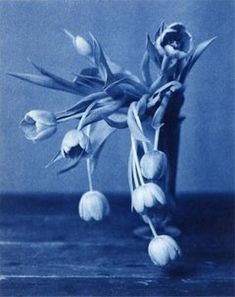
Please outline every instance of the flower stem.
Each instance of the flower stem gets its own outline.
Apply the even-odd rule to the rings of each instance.
[[[133,109],[134,113],[134,114],[137,124],[142,132],[143,132],[143,130],[141,122],[137,112],[136,108]],[[143,148],[145,153],[147,153],[148,149],[146,143],[144,142],[142,142]]]
[[[90,191],[93,191],[93,184],[92,180],[91,167],[90,160],[88,157],[86,161],[87,163],[87,172],[88,176],[89,188]]]
[[[158,235],[152,222],[150,218],[148,217],[150,216],[145,215],[145,217],[147,221],[147,223],[148,223],[152,233],[154,237],[154,238],[158,237]]]
[[[138,173],[141,185],[144,185],[144,181],[141,173],[141,170],[139,162],[137,153],[136,148],[135,141],[133,137],[134,136],[131,136],[131,140],[132,146],[133,156],[136,167],[137,173]]]
[[[154,147],[154,151],[158,150],[158,146],[159,140],[160,131],[161,127],[165,124],[161,123],[163,124],[160,124],[157,128],[155,132]]]

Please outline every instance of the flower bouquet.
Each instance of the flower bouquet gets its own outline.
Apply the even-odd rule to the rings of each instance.
[[[131,196],[131,208],[141,216],[152,232],[153,238],[150,242],[148,250],[150,258],[154,264],[163,266],[175,259],[181,254],[181,250],[169,230],[169,220],[175,189],[180,126],[183,119],[180,115],[180,110],[184,100],[185,81],[193,66],[205,49],[213,42],[214,38],[203,42],[194,48],[191,35],[182,23],[174,23],[168,26],[162,22],[154,37],[154,42],[147,34],[146,47],[141,64],[142,79],[115,63],[108,57],[95,37],[90,32],[89,41],[80,36],[74,36],[68,31],[64,30],[78,53],[86,58],[90,66],[81,70],[79,74],[74,75],[73,81],[66,80],[57,75],[50,72],[30,61],[41,75],[36,75],[21,73],[8,73],[19,79],[41,86],[78,95],[78,102],[65,110],[54,113],[43,110],[32,110],[26,114],[20,124],[27,139],[35,142],[40,141],[52,136],[56,131],[59,124],[72,120],[76,120],[76,126],[65,134],[60,148],[52,160],[48,163],[47,167],[62,159],[67,161],[66,167],[61,169],[59,173],[63,173],[76,167],[82,159],[86,159],[89,184],[89,191],[81,197],[78,208],[79,215],[84,221],[94,220],[98,221],[109,214],[110,210],[108,201],[104,194],[95,190],[92,181],[92,174],[95,169],[100,153],[106,140],[115,130],[129,128],[131,143],[128,170],[128,177]]]

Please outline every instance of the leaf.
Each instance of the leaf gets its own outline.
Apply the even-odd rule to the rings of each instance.
[[[143,142],[149,142],[149,139],[146,138],[140,128],[138,124],[137,125],[136,117],[134,113],[134,106],[135,102],[132,102],[128,110],[127,122],[131,133],[135,139],[140,141]]]
[[[150,95],[147,94],[143,95],[137,103],[137,113],[141,115],[145,114],[147,108],[147,104],[149,96]]]
[[[91,149],[92,153],[89,157],[91,162],[91,171],[93,172],[95,168],[99,158],[102,149],[104,145],[107,140],[112,134],[112,133],[116,131],[116,129],[110,127],[105,121],[101,120],[101,121],[95,123],[91,125],[90,129],[90,133],[89,138],[90,136]]]
[[[109,98],[105,92],[96,92],[98,93],[94,93],[82,98],[75,104],[73,106],[69,108],[64,111],[60,112],[61,114],[66,113],[72,112],[74,113],[82,111],[84,111],[88,105],[94,101],[101,100],[99,99]]]
[[[156,33],[155,34],[155,40],[161,35],[164,30],[165,30],[166,26],[164,21],[162,21]]]
[[[90,68],[85,68],[81,70],[80,74],[83,75],[91,76],[94,77],[99,78],[99,71],[97,67],[88,67]]]
[[[171,96],[164,96],[162,100],[160,105],[155,112],[155,113],[153,117],[152,122],[151,124],[154,129],[157,129],[161,124],[165,114],[166,109],[170,100]]]
[[[161,68],[161,62],[162,58],[159,54],[157,50],[151,40],[149,34],[147,34],[147,43],[146,48],[151,59],[156,65],[160,70]]]
[[[199,44],[191,55],[181,73],[179,80],[182,82],[186,79],[186,77],[194,65],[201,55],[206,49],[217,37],[213,37],[215,38],[212,38]]]
[[[105,117],[104,119],[109,125],[110,126],[119,129],[123,129],[127,127],[127,114],[124,112],[117,111],[108,117]]]
[[[71,89],[69,88],[76,90],[78,93],[79,91],[79,90],[75,83],[64,79],[48,71],[40,66],[39,66],[30,60],[29,60],[32,65],[43,75],[48,77],[52,79],[59,84],[65,87]]]
[[[45,167],[46,168],[50,167],[51,166],[56,162],[59,160],[63,159],[63,157],[60,150],[56,153],[56,154],[48,163]]]
[[[102,48],[96,38],[90,33],[89,33],[93,42],[93,51],[94,61],[96,65],[99,70],[102,77],[105,82],[106,85],[110,84],[113,80],[113,75],[107,62],[104,54]]]
[[[79,94],[81,92],[77,90],[76,90],[63,86],[55,81],[51,78],[44,76],[35,75],[31,74],[23,73],[13,73],[9,72],[7,74],[13,77],[15,77],[24,81],[26,81],[40,86],[53,89],[71,93],[75,94]]]
[[[89,115],[85,119],[81,128],[85,127],[87,125],[103,119],[104,117],[108,116],[118,109],[123,105],[123,101],[122,100],[116,101],[112,100],[112,103],[107,104],[102,107],[92,110]],[[112,99],[111,96],[110,99]]]
[[[147,87],[146,87],[142,84],[136,81],[135,81],[128,77],[124,77],[119,80],[117,80],[112,83],[105,88],[105,91],[108,92],[112,92],[112,88],[113,89],[119,85],[124,84],[128,84],[135,88],[136,90],[142,94],[150,92],[149,91]]]
[[[59,173],[57,174],[63,174],[67,172],[76,167],[79,163],[81,159],[84,154],[84,153],[83,149],[80,154],[75,160],[71,160],[68,165],[63,168],[57,172]]]
[[[87,85],[88,87],[95,88],[99,87],[100,89],[104,84],[104,83],[101,79],[96,77],[90,76],[85,75],[77,74],[75,78],[74,82],[78,84],[81,83]]]
[[[141,64],[141,70],[143,79],[146,85],[149,86],[152,84],[152,79],[150,71],[150,58],[148,52],[149,51],[145,51],[145,52],[142,59]]]

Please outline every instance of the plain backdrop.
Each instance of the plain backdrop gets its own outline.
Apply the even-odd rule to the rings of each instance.
[[[153,36],[161,21],[165,20],[168,24],[177,21],[184,23],[193,36],[195,44],[214,36],[218,37],[216,41],[202,56],[188,78],[186,90],[186,100],[181,113],[187,117],[182,126],[177,187],[177,192],[187,192],[196,193],[233,192],[234,188],[234,51],[234,19],[235,9],[233,0],[144,0],[116,0],[48,1],[11,1],[0,1],[0,189],[0,193],[41,192],[79,192],[87,190],[87,176],[84,164],[64,175],[56,175],[58,166],[46,170],[44,166],[59,148],[63,135],[68,129],[73,128],[74,123],[70,123],[60,128],[57,134],[47,141],[34,144],[25,139],[19,127],[19,122],[26,112],[32,109],[47,109],[53,111],[61,110],[76,102],[76,96],[43,88],[6,76],[7,72],[20,72],[37,73],[27,61],[28,57],[49,70],[71,80],[72,72],[78,72],[87,62],[76,53],[70,41],[63,32],[63,28],[86,37],[89,31],[96,36],[108,54],[116,61],[140,76],[140,61],[145,48],[145,37],[147,32]],[[106,192],[128,193],[127,172],[127,163],[130,144],[128,131],[120,131],[111,137],[102,154],[94,179],[95,187]]]

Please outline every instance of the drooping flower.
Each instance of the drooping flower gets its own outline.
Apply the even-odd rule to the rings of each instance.
[[[74,129],[72,129],[66,133],[62,141],[61,148],[61,153],[64,158],[76,158],[80,156],[81,156],[82,152],[87,153],[89,152],[90,142],[88,137],[85,133],[80,130]]]
[[[166,198],[164,193],[160,187],[156,184],[150,182],[136,188],[133,193],[132,196],[132,204],[134,209],[139,213],[143,213],[145,209],[146,208],[150,208],[156,205],[162,205],[166,204]]]
[[[107,199],[101,192],[97,191],[88,191],[81,197],[78,208],[80,217],[85,221],[89,221],[93,219],[97,221],[98,221],[102,220],[104,216],[108,216],[110,212],[110,209],[109,204]]]
[[[57,123],[55,115],[51,112],[43,110],[33,110],[25,114],[23,119],[20,123],[20,125],[24,133],[26,138],[33,141],[37,141],[42,140],[48,138],[56,132],[57,128]]]
[[[161,235],[152,239],[149,244],[148,248],[148,252],[151,259],[154,264],[160,266],[164,266],[168,264],[169,262],[174,260],[178,257],[181,256],[181,252],[180,248],[176,242],[173,238],[167,235]]]
[[[146,179],[160,179],[165,175],[167,168],[167,158],[165,153],[161,151],[157,150],[155,151],[149,152],[144,154],[140,161],[140,165],[142,174]]]
[[[156,41],[156,47],[158,51],[161,56],[167,56],[176,59],[181,59],[187,56],[187,54],[191,51],[192,43],[192,39],[191,35],[186,29],[184,25],[180,23],[174,23],[170,25],[158,36],[158,37]]]

